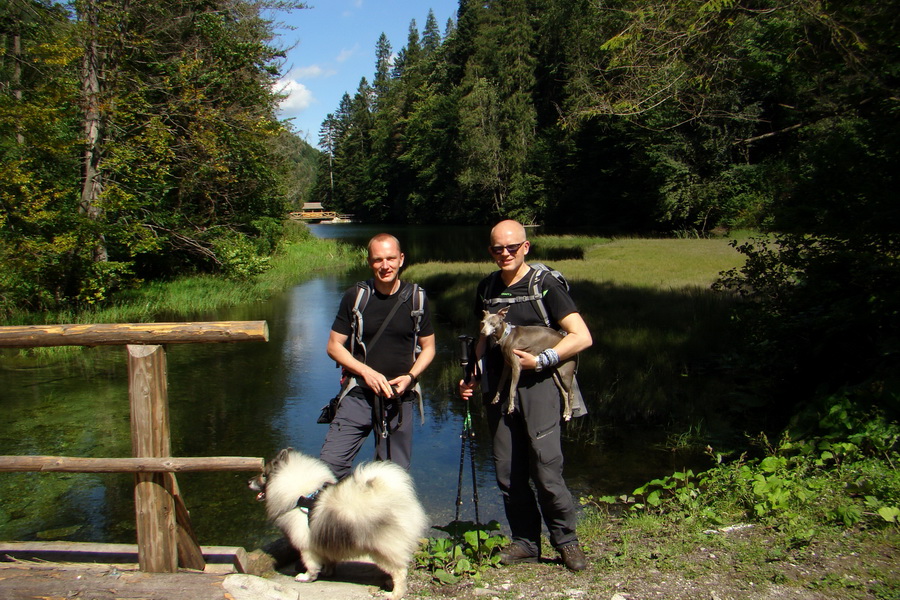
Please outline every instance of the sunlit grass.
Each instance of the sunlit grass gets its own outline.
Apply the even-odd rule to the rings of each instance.
[[[743,256],[737,253],[726,238],[711,239],[618,239],[605,244],[592,247],[587,253],[583,261],[573,261],[565,263],[567,276],[586,280],[667,290],[697,286],[708,287],[722,271],[740,266],[743,262]]]
[[[688,239],[656,239],[630,238],[612,239],[591,237],[539,236],[532,240],[533,246],[528,258],[529,262],[545,262],[563,273],[570,282],[577,280],[664,289],[673,289],[699,286],[708,288],[721,272],[742,265],[744,258],[731,245],[732,238]],[[407,277],[424,279],[436,275],[462,274],[486,275],[496,268],[486,254],[485,261],[477,263],[423,263],[412,266],[406,272]]]

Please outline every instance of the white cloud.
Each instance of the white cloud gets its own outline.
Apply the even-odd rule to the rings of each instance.
[[[329,77],[335,75],[336,71],[332,69],[325,69],[318,65],[309,65],[309,66],[294,68],[288,73],[288,77],[295,80],[310,79]]]
[[[279,108],[282,113],[292,115],[301,113],[316,101],[316,99],[313,94],[306,86],[295,79],[280,79],[277,85],[277,89],[282,93],[287,94],[287,97],[280,103]]]
[[[338,56],[334,59],[339,63],[345,62],[346,61],[356,54],[359,48],[358,44],[352,48],[348,49],[342,49]]]

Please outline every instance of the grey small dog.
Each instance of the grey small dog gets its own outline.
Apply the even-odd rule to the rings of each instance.
[[[536,356],[542,351],[555,346],[565,335],[551,328],[542,326],[515,326],[504,321],[509,308],[503,308],[494,315],[484,310],[480,330],[481,334],[487,338],[492,336],[501,348],[505,363],[496,394],[491,403],[499,402],[501,390],[507,378],[511,377],[507,412],[512,413],[515,409],[514,400],[517,386],[521,373],[519,358],[515,355],[514,350],[522,350]],[[568,422],[572,416],[572,400],[573,386],[577,363],[577,357],[572,357],[557,364],[552,376],[561,394],[563,401],[563,418]]]

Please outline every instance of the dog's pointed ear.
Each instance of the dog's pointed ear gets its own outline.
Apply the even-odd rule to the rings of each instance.
[[[508,312],[508,307],[504,307],[498,311],[497,315],[502,318],[505,318]]]
[[[487,310],[483,310],[483,315],[482,319],[483,319],[489,316],[490,314],[491,313]]]
[[[278,454],[275,460],[278,461],[283,461],[287,460],[289,453],[293,451],[293,448],[289,447],[281,450]]]

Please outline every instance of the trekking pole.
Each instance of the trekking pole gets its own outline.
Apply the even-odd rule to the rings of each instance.
[[[476,524],[480,524],[479,508],[479,504],[477,488],[477,484],[475,454],[474,440],[475,436],[474,430],[471,425],[471,419],[468,404],[467,405],[467,412],[465,421],[465,425],[467,425],[469,434],[468,437],[472,475],[473,495],[473,499]]]
[[[459,522],[460,510],[462,503],[461,495],[462,489],[462,481],[464,468],[465,448],[465,425],[463,425],[463,434],[461,434],[462,441],[460,453],[457,493],[456,501],[455,522]]]
[[[471,422],[471,414],[468,401],[461,434],[461,445],[455,520],[459,522],[459,515],[462,502],[461,497],[466,445],[468,439],[472,472],[473,490],[473,499],[475,511],[475,522],[480,524],[477,489],[477,480],[475,468],[474,443],[474,432]],[[459,338],[461,348],[460,359],[460,364],[463,369],[465,382],[470,382],[474,374],[474,361],[472,355],[472,346],[473,340],[472,336],[462,335]]]

